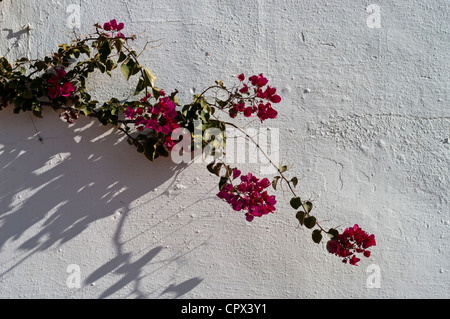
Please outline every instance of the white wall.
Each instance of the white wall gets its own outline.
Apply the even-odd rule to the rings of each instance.
[[[266,125],[281,130],[281,157],[286,164],[293,164],[292,174],[301,177],[302,195],[315,198],[316,216],[329,226],[340,226],[340,230],[357,223],[377,238],[372,258],[362,260],[357,268],[342,264],[339,258],[329,255],[324,246],[312,243],[309,230],[298,228],[292,210],[279,193],[278,214],[249,223],[216,198],[216,180],[202,165],[176,166],[168,159],[150,163],[125,142],[117,132],[85,119],[69,126],[49,110],[42,119],[32,119],[44,141],[39,143],[29,114],[13,115],[11,108],[0,111],[0,298],[446,298],[450,297],[449,212],[448,192],[449,188],[449,2],[445,0],[419,1],[272,1],[154,0],[103,1],[73,0],[19,1],[5,0],[0,3],[0,54],[12,59],[24,56],[41,57],[70,39],[67,9],[71,3],[80,6],[81,34],[88,33],[94,23],[117,19],[125,23],[127,32],[141,37],[133,45],[139,50],[147,40],[162,39],[159,46],[144,53],[142,62],[158,76],[157,85],[169,92],[177,87],[181,100],[188,104],[190,96],[220,79],[230,83],[238,73],[264,73],[281,92],[284,100],[278,107],[280,117]],[[100,99],[116,95],[126,97],[132,90],[120,74],[112,79],[98,76],[91,89]],[[82,280],[80,289],[67,286],[68,265],[77,265]],[[371,24],[366,8],[373,3],[381,8],[381,26]],[[378,269],[381,277],[379,289],[366,287],[376,273],[371,269]],[[257,173],[259,165],[243,165]],[[31,32],[20,31],[29,23]]]

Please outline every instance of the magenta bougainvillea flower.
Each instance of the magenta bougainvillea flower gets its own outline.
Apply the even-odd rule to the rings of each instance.
[[[55,99],[60,96],[67,97],[71,96],[71,95],[76,89],[72,82],[65,82],[66,72],[64,67],[59,67],[55,69],[56,75],[51,76],[48,80],[48,97],[51,99]]]
[[[60,88],[60,95],[65,97],[69,97],[75,90],[75,86],[70,82],[65,82]]]
[[[268,83],[268,79],[263,76],[263,74],[259,74],[261,75],[254,75],[249,78],[249,80],[252,84],[252,85],[257,87],[259,88],[263,87]]]
[[[172,151],[175,146],[178,142],[179,141],[176,141],[172,140],[171,136],[167,136],[164,142],[164,144],[170,152],[171,151]]]
[[[54,99],[58,97],[59,93],[59,85],[58,81],[56,77],[51,77],[48,81],[48,95],[50,99]]]
[[[139,101],[141,102],[148,102],[148,100],[153,96],[149,93],[147,93],[147,95],[143,98]]]
[[[116,36],[122,38],[126,37],[122,34],[124,33],[120,32],[123,28],[124,30],[124,23],[117,23],[116,19],[114,19],[108,22],[103,25],[103,29],[106,31],[112,31],[117,32]]]
[[[370,251],[366,249],[376,245],[375,237],[373,234],[371,235],[361,229],[358,225],[354,225],[353,227],[347,228],[344,232],[328,242],[327,247],[329,252],[333,254],[342,258],[344,263],[349,263],[356,266],[360,259],[356,257],[355,253],[362,253],[366,258],[370,257]]]
[[[136,117],[137,113],[134,109],[129,106],[127,106],[127,108],[124,113],[125,115],[128,119],[132,119]]]
[[[62,79],[66,77],[66,72],[64,68],[65,67],[60,67],[55,69],[57,79]]]
[[[103,27],[105,31],[119,31],[123,29],[124,27],[124,23],[117,23],[116,19],[114,19],[109,22],[105,23]]]
[[[111,30],[117,30],[118,25],[116,20],[114,19],[110,21],[110,26]]]
[[[277,89],[269,86],[264,90],[263,89],[268,83],[268,81],[263,74],[255,75],[251,76],[248,83],[244,83],[245,79],[245,75],[241,73],[238,77],[239,81],[243,82],[242,87],[238,89],[238,92],[243,95],[251,95],[250,89],[253,87],[253,91],[256,95],[256,98],[240,99],[237,103],[233,103],[230,108],[229,113],[230,117],[235,118],[240,112],[246,117],[251,117],[255,114],[262,122],[268,119],[275,119],[279,113],[272,107],[272,103],[276,104],[281,102],[281,97],[276,94]],[[249,103],[249,106],[245,103]]]
[[[164,145],[171,151],[177,142],[172,140],[170,137],[173,131],[180,128],[178,117],[178,113],[176,110],[176,105],[170,98],[165,96],[165,92],[161,90],[160,93],[162,92],[164,96],[160,96],[155,104],[151,105],[149,101],[152,96],[150,93],[140,100],[142,107],[133,108],[129,106],[124,110],[124,113],[127,118],[135,121],[134,123],[136,130],[141,131],[149,129],[166,136],[165,137]]]
[[[261,180],[254,176],[250,173],[245,176],[241,176],[241,172],[238,170],[233,170],[233,179],[236,180],[239,176],[241,183],[235,186],[232,182],[226,184],[222,190],[216,195],[221,199],[227,201],[235,211],[240,211],[244,210],[247,221],[251,222],[256,217],[260,217],[275,212],[276,199],[275,196],[269,196],[266,190],[272,183],[266,178]]]

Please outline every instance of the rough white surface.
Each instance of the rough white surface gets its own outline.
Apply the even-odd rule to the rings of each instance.
[[[345,0],[309,1],[232,0],[108,1],[5,0],[0,3],[0,55],[12,59],[23,56],[42,57],[70,39],[67,8],[72,4],[79,6],[81,27],[76,32],[89,33],[93,24],[115,18],[125,23],[126,30],[141,37],[133,45],[139,50],[147,40],[160,40],[160,46],[144,53],[142,62],[158,76],[158,86],[167,90],[179,89],[182,102],[219,79],[232,82],[238,73],[265,73],[285,98],[278,108],[280,117],[267,125],[280,129],[282,159],[293,166],[291,174],[301,176],[301,193],[315,199],[316,215],[329,226],[347,227],[357,223],[377,238],[372,258],[362,260],[359,267],[347,266],[312,242],[309,230],[298,228],[292,211],[279,195],[278,213],[250,224],[215,197],[216,181],[202,165],[174,166],[169,159],[150,163],[126,143],[117,132],[84,119],[69,127],[52,111],[33,121],[45,141],[39,142],[29,114],[12,115],[11,107],[0,112],[0,298],[437,298],[450,298],[449,209],[449,76],[448,59],[450,51],[449,0],[364,2]],[[111,79],[98,77],[92,90],[100,97],[127,95],[132,91],[120,75]],[[381,7],[379,28],[369,21],[371,3]],[[79,289],[66,283],[78,269],[81,281]],[[380,275],[379,288],[369,288],[376,274]],[[21,31],[28,24],[32,30]]]

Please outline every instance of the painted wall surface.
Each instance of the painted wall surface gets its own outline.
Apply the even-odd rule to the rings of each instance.
[[[298,227],[293,211],[278,192],[278,213],[249,223],[216,197],[217,181],[201,164],[176,165],[168,158],[151,163],[126,143],[117,131],[83,118],[70,126],[51,111],[46,111],[43,119],[31,119],[28,114],[13,115],[11,106],[0,112],[0,298],[407,298],[450,298],[449,207],[450,70],[448,66],[450,31],[448,0],[412,1],[372,1],[176,0],[164,1],[150,0],[104,1],[70,0],[20,1],[0,1],[0,54],[11,60],[24,56],[31,58],[43,57],[71,38],[71,21],[79,34],[91,33],[93,24],[114,18],[126,24],[125,32],[139,35],[133,46],[139,51],[147,41],[159,40],[140,60],[158,77],[157,85],[169,92],[178,88],[183,103],[218,79],[234,84],[236,74],[264,73],[283,96],[278,119],[265,123],[280,133],[280,160],[292,166],[292,175],[301,177],[299,185],[304,198],[313,198],[317,216],[324,224],[341,230],[356,223],[376,236],[377,244],[370,259],[363,259],[358,267],[346,265],[311,240],[311,231]],[[94,76],[89,87],[98,99],[130,96],[134,88],[120,73],[111,77]],[[258,174],[259,164],[242,163],[241,167]],[[44,142],[38,142],[35,126]]]

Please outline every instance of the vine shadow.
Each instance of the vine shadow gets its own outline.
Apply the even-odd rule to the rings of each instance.
[[[59,120],[56,115],[47,110],[42,119],[33,119],[27,114],[13,115],[10,107],[0,112],[0,254],[7,244],[16,249],[14,261],[9,260],[4,272],[0,274],[0,278],[24,262],[32,255],[65,244],[82,234],[95,222],[105,218],[111,217],[119,211],[126,211],[131,203],[169,181],[186,168],[186,164],[176,165],[168,158],[151,163],[124,140],[118,130],[101,125],[96,121],[81,117],[74,126]],[[123,253],[119,237],[121,227],[118,227],[114,240],[117,256],[89,275],[88,280],[99,279],[114,270],[126,275],[101,294],[100,298],[108,297],[135,280],[137,284],[143,268],[161,251],[162,247],[155,247],[137,261],[131,262],[131,253]],[[173,288],[178,295],[193,289],[202,280],[193,278],[193,284],[179,289]],[[135,291],[139,297],[145,297],[145,293],[136,287]],[[41,129],[40,136],[35,129]],[[121,224],[126,220],[123,214]],[[42,137],[42,143],[38,138]]]

